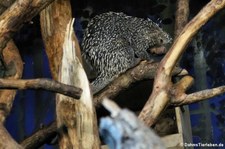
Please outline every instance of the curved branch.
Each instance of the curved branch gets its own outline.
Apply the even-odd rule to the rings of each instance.
[[[202,26],[214,15],[220,10],[223,8],[224,8],[225,2],[225,0],[211,0],[192,20],[184,27],[182,31],[174,42],[168,53],[166,55],[161,64],[165,64],[163,65],[161,65],[160,69],[163,70],[165,70],[165,74],[168,76],[170,76],[173,69],[176,63],[180,56],[185,50],[185,48],[193,37]],[[158,71],[158,72],[162,73],[159,71]]]
[[[76,99],[79,99],[81,95],[82,91],[81,89],[73,86],[64,84],[53,80],[47,79],[36,79],[24,80],[6,79],[0,79],[0,88],[9,89],[44,89],[49,91],[66,95],[72,97]]]
[[[104,97],[107,97],[112,99],[117,96],[120,92],[121,91],[129,87],[131,84],[141,80],[148,79],[153,79],[158,68],[159,64],[160,63],[152,63],[145,61],[143,61],[140,63],[135,67],[131,69],[130,69],[123,74],[121,75],[117,78],[109,85],[104,89],[98,93],[94,95],[94,103],[97,107],[100,104]],[[183,75],[187,74],[187,71],[182,69],[178,67],[177,67],[172,71],[173,75]]]
[[[170,91],[169,89],[173,87],[173,82],[172,84],[171,79],[172,71],[179,58],[182,54],[184,52],[185,48],[192,38],[202,26],[203,25],[215,14],[225,6],[225,0],[211,0],[189,23],[185,26],[183,30],[178,37],[177,37],[172,46],[166,55],[161,62],[154,81],[154,85],[152,93],[144,107],[141,112],[139,116],[139,118],[143,120],[146,124],[150,126],[155,123],[161,112],[169,105],[171,97]]]

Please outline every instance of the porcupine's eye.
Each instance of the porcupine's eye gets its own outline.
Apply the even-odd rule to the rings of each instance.
[[[160,38],[158,39],[160,44],[164,44],[162,43],[164,42],[162,38]]]

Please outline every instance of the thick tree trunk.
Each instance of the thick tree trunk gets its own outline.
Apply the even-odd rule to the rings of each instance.
[[[16,94],[16,90],[0,90],[0,140],[4,140],[5,141],[0,141],[0,148],[13,148],[11,149],[17,148],[21,148],[11,137],[10,135],[4,127],[3,125],[6,118],[11,110],[14,99]],[[7,44],[7,45],[5,49],[4,50],[3,54],[5,58],[5,62],[7,66],[8,70],[8,71],[4,72],[7,77],[4,78],[13,79],[17,79],[22,77],[23,67],[23,63],[20,56],[17,48],[12,40]]]
[[[100,149],[99,141],[97,123],[96,115],[95,110],[93,104],[92,95],[90,91],[89,82],[86,75],[84,70],[75,53],[75,46],[72,40],[73,26],[72,20],[68,25],[66,34],[65,35],[65,39],[63,47],[63,52],[62,63],[59,75],[59,81],[60,81],[66,84],[72,85],[76,84],[79,87],[83,89],[80,100],[79,101],[69,97],[59,94],[57,96],[57,105],[56,109],[57,117],[57,124],[59,129],[60,135],[59,143],[61,149],[75,148],[84,149]]]
[[[57,80],[58,79],[58,75],[61,63],[62,55],[62,50],[66,28],[67,25],[71,19],[72,18],[71,5],[69,0],[57,0],[41,12],[40,16],[41,30],[43,39],[45,44],[45,48],[48,58],[53,79]],[[76,53],[80,61],[81,61],[81,57],[79,44],[75,35],[74,33],[73,35],[73,39],[76,44]]]
[[[79,101],[69,97],[62,95],[57,95],[56,107],[57,119],[57,125],[59,130],[60,136],[59,142],[60,148],[65,149],[71,148],[88,149],[96,149],[100,148],[99,143],[98,130],[97,125],[97,121],[94,106],[93,108],[92,98],[89,87],[89,83],[86,77],[86,75],[77,57],[81,60],[80,49],[74,33],[72,33],[72,28],[66,30],[69,23],[72,17],[71,15],[70,0],[58,0],[51,5],[41,13],[41,22],[42,34],[45,44],[46,51],[49,59],[50,67],[52,74],[53,78],[63,83],[70,85],[75,85],[83,90],[81,97]],[[72,45],[72,42],[68,40],[74,40]],[[70,38],[65,40],[65,37]],[[68,46],[69,47],[65,47],[64,44]],[[72,46],[75,44],[75,47]],[[66,43],[64,43],[64,39]]]

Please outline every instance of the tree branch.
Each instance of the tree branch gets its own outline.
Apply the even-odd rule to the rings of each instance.
[[[36,79],[24,80],[6,79],[0,79],[0,88],[9,89],[44,89],[53,92],[62,94],[78,99],[80,98],[82,91],[81,89],[73,86],[64,84],[53,80],[47,79]]]
[[[160,68],[162,71],[162,69],[165,70],[165,75],[170,76],[172,71],[175,66],[176,63],[179,58],[180,55],[185,51],[185,47],[186,47],[193,37],[202,26],[214,15],[220,10],[223,8],[224,8],[225,2],[224,0],[211,0],[192,20],[187,24],[174,42],[172,46],[162,61],[163,66],[162,68],[162,64]],[[160,71],[161,70],[157,71],[160,72]]]
[[[171,94],[169,89],[173,87],[173,83],[171,81],[172,71],[179,58],[182,54],[184,52],[185,48],[192,38],[202,26],[203,25],[215,14],[225,6],[225,0],[211,0],[189,23],[185,26],[183,30],[176,39],[168,52],[161,62],[154,81],[154,85],[152,93],[144,107],[141,112],[139,116],[139,118],[143,120],[146,124],[150,126],[155,123],[161,112],[169,105],[170,101],[170,96]]]
[[[52,2],[54,1],[52,0],[18,0],[12,4],[0,17],[0,54],[5,47],[7,43],[11,38],[12,34],[19,30],[23,25],[24,23],[28,22],[35,16],[44,8]]]
[[[29,137],[24,140],[19,144],[23,147],[25,148],[23,149],[32,149],[41,147],[41,146],[47,142],[52,140],[55,136],[56,138],[57,130],[57,126],[55,121],[54,123],[50,124],[50,125],[40,129],[36,132],[35,132]]]
[[[177,9],[175,15],[175,37],[177,37],[180,33],[185,25],[187,24],[189,15],[189,0],[177,0]]]
[[[171,102],[172,105],[176,106],[185,105],[201,101],[217,96],[222,94],[225,93],[225,86],[221,86],[216,88],[210,89],[208,89],[197,92],[190,94],[186,95],[188,94],[183,94],[174,98]]]
[[[22,149],[22,147],[15,142],[5,128],[1,122],[0,124],[0,138],[1,136],[0,147],[2,149]]]
[[[60,81],[71,85],[76,85],[83,89],[83,92],[79,101],[69,100],[72,98],[67,97],[57,94],[56,99],[56,105],[57,125],[59,129],[59,145],[61,149],[75,148],[90,149],[100,149],[100,143],[98,131],[97,120],[91,92],[90,93],[90,88],[88,79],[84,70],[81,64],[76,56],[74,43],[72,39],[73,29],[73,24],[74,20],[71,20],[67,26],[66,33],[64,38],[62,62],[59,78]]]
[[[141,80],[148,79],[153,79],[158,68],[159,64],[160,63],[152,63],[145,61],[143,61],[140,63],[135,67],[131,69],[130,69],[123,74],[121,75],[117,78],[109,85],[104,89],[98,93],[94,95],[94,103],[97,107],[100,104],[104,97],[107,97],[112,99],[118,95],[120,91],[121,91],[129,87],[131,84]],[[187,71],[182,69],[178,67],[176,67],[173,72],[173,75],[186,75],[187,73]]]
[[[66,27],[72,17],[71,5],[69,0],[56,0],[55,2],[51,4],[48,8],[44,9],[40,14],[40,21],[42,37],[45,45],[45,50],[48,57],[48,59],[52,76],[53,79],[56,80],[58,79],[59,70],[61,66],[62,52],[62,48],[64,40],[64,36],[66,31]],[[80,61],[81,62],[83,61],[82,60],[80,48],[78,40],[74,32],[72,40],[75,42],[76,50],[76,54]]]
[[[0,1],[0,14],[1,14],[10,6],[16,1],[14,0],[3,0],[5,1]]]

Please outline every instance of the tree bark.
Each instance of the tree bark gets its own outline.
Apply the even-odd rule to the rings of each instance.
[[[1,1],[0,2],[0,14],[1,14],[10,6],[16,1],[14,0],[3,0]]]
[[[121,75],[117,78],[104,89],[98,93],[94,95],[94,102],[95,106],[99,106],[101,103],[104,97],[108,97],[108,98],[112,99],[118,95],[121,91],[129,87],[131,84],[141,80],[148,79],[154,79],[154,77],[158,68],[159,64],[160,63],[150,63],[146,61],[142,61],[140,64],[135,67],[131,69],[130,69],[123,74]],[[186,75],[187,73],[187,71],[182,69],[178,67],[176,67],[173,72],[173,75],[178,76]]]
[[[47,142],[52,140],[55,136],[56,138],[57,130],[56,122],[55,122],[50,125],[43,128],[42,128],[36,132],[34,133],[29,137],[24,140],[20,143],[24,148],[25,149],[32,149],[41,147],[41,146]]]
[[[22,146],[18,145],[17,142],[15,142],[5,128],[1,122],[0,125],[0,141],[1,139],[0,144],[0,148],[3,149],[23,149]]]
[[[7,45],[7,46],[4,50],[3,54],[6,59],[5,58],[5,62],[9,69],[8,70],[6,73],[7,73],[8,77],[5,78],[10,79],[17,79],[22,77],[23,65],[23,63],[20,56],[17,48],[14,44],[13,41],[10,41]],[[1,104],[0,113],[0,123],[3,123],[11,110],[11,109],[15,95],[16,95],[16,90],[0,90],[0,106]]]
[[[70,1],[68,0],[56,0],[56,1],[40,13],[40,19],[42,36],[45,45],[45,49],[47,54],[51,72],[52,76],[54,80],[57,80],[61,63],[62,55],[62,48],[64,40],[65,30],[66,32],[66,27],[70,20],[71,20],[72,16]],[[74,33],[73,36],[73,41],[75,42],[76,48],[76,53],[80,61],[82,62],[82,58],[81,57],[79,43]]]
[[[93,105],[92,95],[90,91],[89,82],[85,72],[75,53],[75,48],[74,44],[72,40],[73,26],[73,21],[67,26],[67,31],[65,35],[65,39],[63,47],[63,51],[62,64],[60,72],[59,80],[67,84],[72,85],[76,84],[84,90],[79,101],[74,100],[73,98],[67,97],[63,95],[58,95],[56,99],[57,99],[56,111],[57,115],[57,125],[59,129],[60,134],[60,138],[59,143],[61,149],[75,148],[86,149],[100,149],[100,143],[98,133],[97,120],[94,106]]]
[[[79,101],[77,101],[72,98],[61,95],[57,95],[56,107],[57,119],[57,124],[60,134],[59,144],[61,149],[74,148],[89,149],[91,148],[96,149],[100,148],[100,143],[98,135],[97,121],[92,101],[89,87],[89,83],[79,61],[76,56],[81,59],[79,45],[76,39],[72,28],[67,29],[67,25],[71,19],[71,8],[69,0],[58,0],[55,2],[41,13],[41,22],[42,34],[45,44],[46,51],[49,59],[50,67],[52,74],[53,78],[59,81],[69,85],[77,85],[84,90]],[[74,57],[74,52],[76,54]],[[75,44],[75,47],[72,46]]]
[[[81,95],[82,91],[81,89],[74,86],[67,85],[59,82],[48,79],[31,79],[25,80],[19,79],[21,80],[4,79],[0,79],[0,88],[9,89],[42,89],[53,92],[58,93],[59,93],[75,98],[79,99]]]
[[[10,41],[12,34],[20,29],[25,22],[31,20],[36,14],[53,0],[38,1],[34,0],[35,1],[25,0],[19,0],[14,3],[13,4],[14,0],[10,0],[6,1],[0,1],[1,6],[0,13],[4,13],[0,17],[0,55],[1,60],[5,66],[6,69],[5,78],[10,79],[16,79],[21,78],[23,69],[23,63],[20,56],[17,48],[12,40]],[[16,94],[16,90],[1,90],[0,93],[0,148],[5,148],[18,149],[23,148],[15,142],[4,127],[3,124],[12,107],[13,101]]]
[[[175,16],[175,37],[177,37],[181,32],[184,26],[187,24],[189,15],[189,0],[177,0],[177,8]]]
[[[14,149],[14,148],[18,149],[21,148],[12,138],[5,128],[4,127],[4,122],[9,113],[10,113],[14,99],[16,94],[16,90],[0,90],[0,140],[4,140],[5,141],[0,141],[0,148],[10,148]],[[19,54],[17,47],[15,46],[13,41],[11,40],[7,45],[5,49],[4,50],[3,54],[6,59],[5,58],[5,63],[8,67],[8,70],[6,71],[7,77],[5,78],[10,79],[17,79],[22,77],[23,65],[23,63]]]
[[[54,1],[52,0],[18,0],[10,6],[0,17],[0,53],[2,53],[2,51],[5,47],[8,41],[11,39],[12,35],[22,27],[24,23],[28,22],[35,16],[43,9],[52,2]]]
[[[174,42],[172,46],[166,55],[161,62],[154,81],[154,85],[152,93],[144,107],[141,112],[139,116],[139,118],[143,120],[146,124],[150,126],[155,123],[160,114],[170,103],[171,98],[171,94],[170,89],[173,88],[173,84],[171,81],[172,71],[179,58],[182,54],[184,52],[185,48],[192,38],[203,25],[217,12],[223,8],[224,8],[225,4],[225,0],[212,0],[187,24],[179,35]]]

